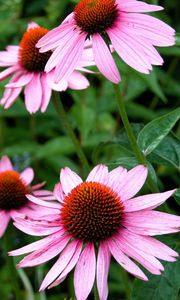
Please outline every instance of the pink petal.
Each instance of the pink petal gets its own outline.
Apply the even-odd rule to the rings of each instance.
[[[31,81],[33,77],[33,73],[28,72],[26,73],[23,71],[21,71],[15,74],[14,78],[13,82],[11,82],[7,84],[6,85],[7,88],[18,88],[26,85]]]
[[[92,170],[89,174],[86,180],[86,182],[96,182],[100,183],[105,184],[108,182],[108,169],[105,165],[99,164],[101,165],[98,165],[92,169]]]
[[[85,76],[80,73],[76,71],[74,71],[68,79],[68,86],[71,90],[72,89],[78,90],[85,89],[89,86],[89,82],[86,78]]]
[[[119,30],[115,29],[108,29],[107,32],[114,48],[115,50],[121,58],[123,60],[130,66],[136,70],[143,73],[148,74],[151,67],[148,62],[145,56],[140,52],[136,48],[136,46],[129,42],[126,38],[126,36],[123,36],[120,29]]]
[[[143,12],[151,12],[163,10],[164,8],[160,6],[155,5],[151,5],[140,1],[134,1],[124,2],[116,0],[117,1],[119,5],[119,9],[122,11],[129,12],[136,12],[140,13]]]
[[[71,192],[71,190],[77,186],[82,183],[82,179],[74,172],[69,168],[67,167],[63,169],[61,169],[60,176],[60,180],[62,187],[63,190],[65,194],[67,194]]]
[[[2,210],[0,210],[0,237],[2,237],[7,227],[10,220],[10,216],[9,213]]]
[[[14,222],[14,226],[23,232],[30,235],[37,236],[43,236],[51,234],[56,232],[60,230],[61,228],[61,226],[55,225],[52,227],[49,226],[49,227],[42,225],[38,225],[34,222],[36,224],[33,224],[33,222],[27,222],[27,220],[25,219],[16,218],[16,221]]]
[[[109,177],[108,186],[112,188],[114,190],[119,192],[119,184],[123,182],[123,181],[126,177],[127,173],[127,169],[124,168],[120,166],[116,168],[110,172],[109,173]]]
[[[48,86],[47,81],[47,74],[43,73],[42,73],[41,77],[42,91],[41,109],[41,112],[45,112],[50,101],[52,93],[52,89]]]
[[[61,274],[48,288],[50,288],[56,286],[64,280],[69,272],[73,269],[79,259],[79,258],[82,248],[83,243],[81,242],[79,242],[77,246],[74,254],[67,266],[66,266]]]
[[[75,293],[78,300],[83,300],[87,299],[88,296],[91,291],[95,278],[96,260],[94,246],[92,243],[88,243],[82,253],[76,266],[74,276],[74,283]]]
[[[18,57],[17,53],[13,53],[6,51],[0,51],[0,66],[2,67],[13,66],[18,64]]]
[[[15,72],[19,70],[19,65],[15,65],[15,66],[10,67],[1,72],[0,73],[0,81],[3,80]]]
[[[144,230],[145,231],[141,234],[146,234],[153,235],[166,233],[170,232],[177,232],[180,228],[180,217],[160,212],[152,211],[140,211],[142,212],[137,212],[129,213],[124,215],[123,224],[126,227],[130,228],[134,231],[136,231],[140,233]]]
[[[55,280],[68,264],[73,256],[75,252],[77,244],[79,243],[78,240],[74,240],[68,244],[66,248],[62,251],[58,259],[54,264],[45,277],[40,287],[39,291],[43,291]]]
[[[67,80],[64,80],[57,83],[55,81],[55,77],[54,75],[55,71],[54,69],[52,70],[46,74],[46,78],[48,86],[52,89],[56,91],[64,91],[68,88],[68,84]]]
[[[34,172],[32,168],[26,168],[21,174],[21,178],[25,181],[28,186],[32,181],[34,177]]]
[[[130,245],[135,246],[136,246],[136,248],[140,250],[163,260],[170,261],[175,261],[175,257],[179,254],[161,242],[149,236],[144,236],[136,234],[131,232],[126,229],[121,229],[119,235],[120,236],[124,238]]]
[[[122,183],[119,184],[119,194],[122,201],[129,199],[135,195],[141,188],[143,186],[148,174],[148,169],[142,165],[138,165],[129,171],[128,172]]]
[[[86,35],[85,33],[81,33],[77,30],[76,32],[74,29],[74,35],[63,47],[59,57],[62,59],[58,62],[58,63],[55,69],[56,75],[56,82],[58,82],[62,80],[67,80],[72,73],[75,69],[82,56]]]
[[[164,269],[162,265],[155,257],[140,250],[136,248],[136,245],[133,246],[126,241],[120,234],[119,237],[116,238],[116,242],[118,245],[118,246],[124,253],[137,261],[143,266],[150,272],[153,274],[158,275],[162,274],[161,273]]]
[[[46,52],[53,49],[59,45],[64,37],[66,37],[68,33],[72,31],[72,27],[69,26],[69,24],[61,24],[61,25],[51,30],[44,36],[40,39],[36,45],[37,48],[41,48],[40,51],[41,52]]]
[[[146,276],[137,265],[126,256],[121,250],[118,246],[113,240],[109,240],[108,243],[109,249],[113,256],[122,267],[130,273],[134,275],[136,277],[142,280],[143,280],[147,281],[148,279]]]
[[[57,200],[61,203],[65,202],[64,201],[64,195],[61,184],[59,183],[57,183],[54,188],[54,191],[53,192]]]
[[[9,156],[3,156],[0,160],[0,172],[2,172],[8,170],[13,170],[13,167],[9,158],[7,157]]]
[[[29,200],[34,203],[38,205],[47,207],[52,208],[58,209],[60,208],[60,204],[58,203],[50,202],[39,199],[31,195],[26,195]]]
[[[120,75],[115,63],[110,52],[108,47],[101,36],[97,33],[98,34],[93,34],[92,39],[93,45],[93,50],[95,62],[97,66],[100,71],[105,77],[111,81],[116,84],[120,82]]]
[[[160,205],[168,199],[176,190],[176,189],[162,193],[148,194],[149,195],[140,196],[124,202],[125,208],[125,212],[131,212],[143,210],[147,209],[149,210],[154,208]]]
[[[17,88],[9,89],[11,88],[6,88],[5,91],[4,95],[0,102],[0,105],[4,106],[5,109],[7,109],[15,102],[17,98],[20,94],[22,90],[22,88]]]
[[[11,251],[7,254],[11,256],[16,256],[29,253],[49,245],[49,243],[52,243],[58,239],[56,238],[60,238],[64,233],[64,231],[59,231],[49,236],[37,241],[20,248],[16,250]]]
[[[34,73],[33,77],[30,82],[29,82],[25,88],[24,92],[25,96],[25,104],[27,109],[30,113],[34,113],[38,111],[41,105],[42,101],[42,87],[39,73]]]
[[[49,242],[49,243],[30,254],[28,255],[23,259],[20,262],[17,266],[20,267],[30,267],[38,265],[50,260],[51,259],[58,255],[64,249],[70,238],[71,237],[67,235],[62,237],[61,237],[52,242]]]
[[[167,46],[174,45],[175,43],[175,38],[173,37],[175,33],[174,29],[173,29],[168,25],[160,20],[155,18],[151,16],[140,14],[128,14],[124,13],[122,14],[121,15],[121,19],[119,23],[119,31],[121,26],[122,25],[130,29],[135,33],[133,34],[138,36],[143,37],[154,45],[157,46]]]
[[[108,296],[108,288],[107,281],[110,263],[110,253],[107,245],[106,242],[101,242],[99,248],[98,252],[97,265],[97,286],[100,300],[106,300]]]

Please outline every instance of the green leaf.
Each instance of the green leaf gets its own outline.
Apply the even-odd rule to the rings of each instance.
[[[145,300],[143,299],[150,300],[178,300],[178,295],[180,288],[179,284],[180,280],[180,260],[176,261],[178,262],[172,263],[167,262],[163,265],[165,266],[165,271],[160,276],[156,276],[150,275],[149,277],[149,281],[147,282],[143,282],[139,280],[135,280],[131,300]]]
[[[139,133],[137,141],[141,149],[145,155],[147,155],[151,153],[160,143],[164,138],[170,131],[178,120],[180,119],[180,108],[177,108],[177,109],[154,120],[147,124]]]
[[[177,203],[180,205],[180,188],[178,189],[177,190],[174,195],[173,195]]]
[[[180,169],[180,141],[174,134],[170,134],[163,139],[163,140],[157,147],[148,157],[150,161],[155,163],[164,165],[176,167],[178,169]]]

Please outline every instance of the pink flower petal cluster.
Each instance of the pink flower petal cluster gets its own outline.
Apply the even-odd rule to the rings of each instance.
[[[31,113],[34,113],[38,111],[45,112],[49,103],[52,94],[52,90],[59,91],[65,91],[67,88],[80,90],[89,87],[89,82],[84,75],[79,72],[81,70],[86,71],[85,67],[94,64],[88,45],[86,42],[87,47],[81,60],[78,64],[65,80],[63,80],[59,83],[55,82],[54,77],[54,73],[55,69],[52,68],[50,72],[47,73],[43,70],[39,70],[37,69],[41,62],[43,54],[33,55],[33,46],[29,49],[31,53],[25,52],[25,61],[26,65],[22,65],[21,46],[8,46],[5,51],[0,51],[0,67],[7,68],[0,73],[0,82],[9,76],[13,75],[9,83],[5,85],[4,95],[0,101],[0,105],[7,109],[14,103],[24,88],[24,97],[26,109]],[[29,24],[26,33],[29,33],[29,39],[26,43],[30,46],[36,37],[35,32],[37,28],[42,29],[34,22]],[[38,51],[35,47],[36,42],[35,41],[34,48]],[[32,69],[28,69],[30,65]],[[28,68],[25,68],[27,64]]]
[[[45,183],[40,183],[32,186],[30,185],[34,177],[34,172],[32,168],[28,167],[23,172],[19,173],[15,171],[11,162],[7,156],[3,156],[0,160],[0,237],[2,237],[6,230],[10,220],[12,219],[14,220],[18,217],[26,216],[31,218],[34,217],[41,217],[41,215],[52,213],[52,209],[47,206],[52,202],[55,198],[52,192],[42,189]],[[47,204],[46,208],[41,207],[38,205],[28,200],[24,194],[24,190],[29,192],[31,195],[39,197]],[[16,185],[20,185],[20,189],[22,188],[22,194],[24,197],[24,202],[20,206],[18,202],[21,200],[16,195],[17,191],[21,194],[21,190],[17,190]]]
[[[178,253],[152,236],[178,232],[180,225],[180,217],[166,213],[153,210],[167,200],[176,190],[172,190],[161,193],[149,194],[135,197],[136,193],[141,189],[147,177],[147,169],[143,165],[139,165],[128,171],[121,166],[111,171],[104,165],[97,165],[89,174],[85,182],[74,172],[67,167],[61,170],[60,175],[60,182],[55,187],[54,193],[59,203],[59,211],[55,208],[54,213],[50,215],[41,218],[33,218],[19,219],[15,221],[15,226],[24,232],[31,235],[37,234],[46,236],[45,238],[11,252],[10,255],[19,255],[29,253],[18,265],[20,267],[30,267],[38,265],[50,260],[58,255],[58,259],[54,264],[45,277],[40,287],[40,291],[57,285],[63,281],[71,270],[75,267],[74,276],[74,287],[77,300],[85,300],[90,293],[96,277],[99,296],[100,300],[106,300],[108,296],[108,287],[107,282],[111,256],[127,271],[136,277],[146,281],[148,278],[141,269],[133,260],[137,261],[141,265],[151,273],[157,275],[161,274],[164,268],[159,259],[171,262],[175,261]],[[118,229],[108,237],[109,231],[119,213],[118,210],[122,212],[122,217]],[[29,200],[46,208],[48,203],[33,196],[28,196]],[[93,240],[93,232],[102,233],[103,237],[96,241]],[[89,241],[87,234],[90,225],[90,230]],[[113,213],[115,218],[108,219]],[[101,201],[104,201],[105,210]],[[79,237],[85,235],[85,239]],[[109,207],[109,203],[114,204]],[[75,224],[73,228],[70,224]],[[82,214],[78,215],[79,210]],[[90,206],[92,201],[93,207]]]
[[[120,75],[111,53],[110,48],[111,43],[114,49],[122,60],[137,71],[147,74],[152,70],[152,65],[163,65],[163,60],[157,51],[154,46],[164,47],[165,46],[170,46],[175,44],[175,40],[174,36],[175,32],[171,27],[162,21],[154,17],[143,13],[159,11],[164,8],[156,5],[151,5],[140,1],[132,0],[80,0],[73,12],[66,18],[62,24],[52,30],[39,40],[37,44],[41,52],[45,52],[54,49],[53,53],[46,64],[45,71],[48,72],[55,68],[55,79],[57,82],[67,79],[72,72],[79,63],[83,54],[85,44],[88,38],[92,43],[92,47],[93,55],[96,65],[101,73],[109,80],[117,84],[120,80]]]

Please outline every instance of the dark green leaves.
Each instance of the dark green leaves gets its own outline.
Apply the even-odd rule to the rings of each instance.
[[[164,138],[170,131],[178,120],[180,119],[180,108],[178,108],[173,111],[154,120],[147,124],[141,131],[138,136],[138,140],[137,140],[140,147],[144,154],[147,155],[151,153],[160,143]]]

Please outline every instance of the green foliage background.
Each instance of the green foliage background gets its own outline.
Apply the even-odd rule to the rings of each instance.
[[[167,48],[158,48],[165,61],[163,67],[155,67],[150,75],[140,74],[126,65],[118,58],[116,60],[122,75],[121,89],[129,118],[141,149],[145,153],[149,163],[149,169],[154,180],[162,191],[174,188],[179,186],[180,156],[180,125],[178,121],[180,117],[180,91],[179,76],[180,38],[177,34],[177,45]],[[59,179],[59,171],[61,167],[68,166],[78,172],[84,177],[87,176],[78,160],[74,146],[66,135],[51,102],[45,113],[28,114],[24,106],[23,94],[9,110],[0,109],[0,155],[9,155],[17,169],[21,171],[27,166],[32,165],[36,172],[35,182],[47,180],[47,188],[52,189],[54,185]],[[112,84],[100,75],[88,75],[91,85],[86,91],[69,91],[61,93],[61,97],[70,121],[92,166],[98,163],[105,163],[111,168],[121,165],[130,168],[137,164],[133,154],[119,115]],[[72,9],[77,1],[63,0],[10,0],[4,1],[0,0],[0,51],[10,44],[18,45],[28,22],[34,21],[49,29],[57,26]],[[165,263],[165,271],[162,276],[150,276],[150,282],[144,283],[131,277],[113,262],[111,266],[109,278],[109,300],[131,299],[136,300],[175,300],[180,299],[180,263]],[[37,300],[74,299],[72,280],[72,274],[63,284],[45,293],[38,294],[38,287],[43,276],[53,262],[50,262],[39,268],[30,268],[25,271],[33,287],[30,287],[24,278],[24,273],[20,273],[18,279],[22,294],[20,299]],[[4,245],[4,238],[0,243],[0,295],[2,300],[15,299],[12,286],[14,275],[9,273]],[[179,0],[147,1],[149,3],[158,3],[165,7],[164,11],[154,14],[163,20],[180,32],[180,24],[179,19],[180,5]],[[11,242],[13,249],[32,241],[32,238],[10,227]],[[172,213],[178,214],[180,199],[180,191],[177,191],[175,197],[170,199],[161,209]],[[177,235],[160,238],[165,242],[178,251],[179,240]],[[3,93],[5,81],[0,83],[0,98]],[[149,192],[149,188],[145,185],[143,192]]]

